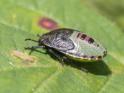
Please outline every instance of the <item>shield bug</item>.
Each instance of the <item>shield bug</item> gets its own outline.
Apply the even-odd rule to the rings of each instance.
[[[87,62],[88,61],[92,62],[93,61],[97,61],[102,60],[102,58],[106,56],[107,52],[105,48],[99,43],[96,40],[89,36],[84,33],[80,32],[80,31],[68,28],[59,28],[47,33],[40,36],[39,35],[39,40],[26,39],[26,40],[30,40],[33,41],[38,42],[38,46],[27,47],[26,49],[36,50],[34,49],[39,48],[43,48],[49,53],[50,53],[60,60],[62,61],[62,60],[66,58],[67,59],[69,59],[83,62],[83,61]]]

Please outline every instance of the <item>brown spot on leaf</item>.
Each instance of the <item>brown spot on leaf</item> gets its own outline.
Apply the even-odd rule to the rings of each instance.
[[[56,22],[53,20],[49,18],[45,17],[44,17],[40,19],[38,23],[38,25],[44,28],[44,29],[51,30],[56,29],[58,26],[57,22]]]
[[[11,55],[16,57],[26,62],[28,62],[32,63],[36,62],[36,57],[32,56],[29,55],[20,51],[14,50],[11,52]]]

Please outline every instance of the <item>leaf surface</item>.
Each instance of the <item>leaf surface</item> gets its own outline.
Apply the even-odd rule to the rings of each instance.
[[[123,93],[124,91],[124,59],[123,57],[124,53],[124,39],[122,31],[114,24],[109,21],[108,19],[101,15],[90,6],[84,2],[80,0],[25,0],[18,1],[16,0],[1,0],[0,7],[0,83],[1,81],[0,88],[0,93],[59,93]],[[40,20],[45,17],[51,19],[56,23],[57,27],[67,27],[77,29],[88,34],[89,35],[95,38],[99,41],[106,47],[108,51],[108,55],[102,62],[80,63],[76,62],[68,63],[64,66],[63,66],[57,61],[52,58],[47,54],[37,52],[33,52],[31,56],[28,56],[30,60],[32,55],[35,58],[32,62],[26,59],[27,55],[29,51],[24,50],[24,47],[32,46],[38,44],[31,42],[25,42],[26,38],[38,39],[35,34],[42,34],[47,32],[51,29],[47,29],[40,24],[39,25]],[[15,53],[12,51],[18,51],[19,53]],[[81,69],[85,69],[89,72],[87,72]],[[45,51],[42,48],[41,51]]]

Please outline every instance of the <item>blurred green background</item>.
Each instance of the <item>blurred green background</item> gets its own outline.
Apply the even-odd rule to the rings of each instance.
[[[123,32],[124,28],[124,0],[87,0],[88,4],[90,2],[100,13],[110,19],[111,21],[116,23],[122,30]]]
[[[124,0],[0,0],[0,93],[124,93],[124,32]],[[66,63],[65,61],[65,66],[63,66],[56,60],[50,57],[49,54],[45,54],[36,52],[34,52],[29,57],[28,53],[30,53],[23,48],[36,45],[38,44],[31,42],[25,42],[26,38],[38,39],[37,34],[42,34],[50,31],[52,29],[47,29],[39,24],[40,20],[44,17],[50,19],[55,23],[56,23],[57,27],[67,27],[80,30],[81,31],[96,39],[100,42],[107,48],[108,54],[102,61],[98,62],[84,62],[80,63],[78,62]],[[39,50],[44,52],[43,48]],[[85,68],[88,71],[84,71]]]

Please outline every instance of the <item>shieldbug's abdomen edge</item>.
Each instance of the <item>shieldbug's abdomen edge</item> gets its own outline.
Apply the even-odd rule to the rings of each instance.
[[[58,28],[60,29],[56,29],[40,36],[39,35],[39,40],[26,39],[26,40],[30,40],[38,43],[38,46],[27,47],[26,49],[31,49],[31,52],[37,48],[44,48],[47,52],[51,53],[55,56],[60,60],[63,59],[63,56],[69,59],[75,60],[83,62],[89,62],[102,60],[107,54],[107,50],[98,42],[94,39],[86,34],[77,30],[68,28]]]

